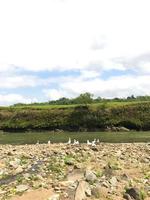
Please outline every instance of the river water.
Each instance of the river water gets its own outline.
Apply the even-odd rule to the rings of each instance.
[[[87,140],[91,141],[95,139],[99,139],[101,143],[102,142],[117,143],[137,142],[150,142],[150,132],[128,132],[124,133],[112,132],[61,132],[63,133],[51,132],[46,131],[44,132],[37,132],[17,133],[0,133],[0,144],[15,144],[19,145],[24,144],[35,144],[38,140],[40,144],[41,143],[47,143],[49,139],[52,143],[60,143],[60,142],[64,143],[68,141],[68,137],[72,139],[72,141],[75,139],[82,143],[86,142]]]

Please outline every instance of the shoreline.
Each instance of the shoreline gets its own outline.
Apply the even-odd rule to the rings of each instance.
[[[133,189],[136,194],[147,200],[150,198],[150,143],[100,143],[93,147],[86,144],[72,145],[68,145],[61,143],[58,144],[16,145],[0,145],[0,200],[6,199],[15,200],[30,200],[35,199],[36,195],[39,194],[37,200],[51,200],[55,199],[64,200],[76,200],[83,196],[83,199],[107,199],[118,200],[125,199],[126,196],[133,196],[127,189]]]

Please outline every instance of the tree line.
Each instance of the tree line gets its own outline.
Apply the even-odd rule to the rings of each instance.
[[[81,104],[90,104],[95,103],[116,102],[120,102],[137,101],[150,101],[150,96],[147,95],[143,96],[136,96],[132,95],[127,97],[128,98],[118,98],[118,97],[110,99],[106,98],[98,97],[96,98],[95,99],[93,94],[87,92],[79,95],[78,97],[74,98],[69,98],[63,97],[57,100],[51,100],[47,102],[38,103],[34,103],[28,104],[20,103],[14,104],[14,106],[18,106],[31,105],[64,105]]]

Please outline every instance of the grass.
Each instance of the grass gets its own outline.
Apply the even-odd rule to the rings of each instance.
[[[115,127],[121,126],[125,127],[131,130],[138,130],[150,131],[150,123],[149,125],[150,117],[150,102],[146,101],[135,101],[125,102],[107,101],[109,102],[104,102],[87,105],[40,105],[16,106],[0,108],[0,129],[6,131],[10,132],[15,131],[43,130],[56,130],[56,129],[68,131],[97,131],[104,130],[108,127],[117,126]]]
[[[64,108],[73,108],[79,106],[80,106],[80,104],[70,104],[72,105],[34,105],[18,106],[2,107],[0,107],[0,111],[2,108],[2,110],[7,109],[5,110],[10,109],[14,110],[23,109],[47,109]],[[104,106],[104,105],[108,107],[115,107],[120,106],[131,105],[135,104],[135,105],[140,103],[144,104],[145,103],[150,103],[150,101],[113,101],[107,102],[107,101],[105,102],[95,103],[89,104],[89,106],[95,108],[95,107]],[[84,104],[81,104],[81,106],[82,105]]]
[[[101,142],[116,143],[126,143],[131,142],[129,143],[138,142],[150,142],[150,132],[128,132],[124,133],[110,132],[72,132],[54,133],[50,132],[46,131],[48,132],[38,132],[18,133],[1,133],[0,136],[0,144],[15,144],[19,145],[24,144],[35,144],[38,139],[40,143],[45,143],[49,140],[54,143],[58,143],[63,142],[63,143],[67,142],[69,137],[73,140],[74,139],[79,140],[80,143],[84,143],[88,140],[87,139],[91,141],[95,138],[100,140]]]

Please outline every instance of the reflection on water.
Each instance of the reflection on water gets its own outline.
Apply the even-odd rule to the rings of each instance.
[[[62,142],[63,143],[67,142],[69,137],[73,140],[74,139],[78,140],[80,143],[84,143],[88,140],[93,141],[91,140],[98,139],[102,142],[117,142],[121,143],[130,142],[150,142],[150,132],[132,132],[120,133],[114,132],[116,133],[108,132],[64,132],[58,133],[50,132],[46,131],[48,132],[38,132],[18,133],[0,133],[0,144],[35,144],[38,140],[40,144],[41,143],[46,143],[50,140],[53,143],[58,143]]]

